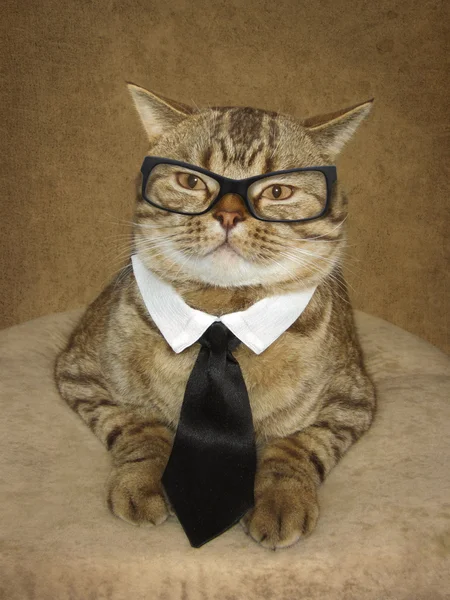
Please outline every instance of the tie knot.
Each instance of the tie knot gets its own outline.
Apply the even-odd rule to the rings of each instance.
[[[201,345],[209,348],[213,351],[225,351],[227,350],[232,351],[239,345],[240,341],[222,322],[218,321],[212,323],[202,336],[198,340]]]

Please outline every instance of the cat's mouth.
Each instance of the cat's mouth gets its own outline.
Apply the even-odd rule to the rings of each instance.
[[[216,253],[218,254],[233,255],[233,254],[245,259],[245,257],[234,247],[230,244],[228,240],[226,240],[206,253],[203,257],[209,256]]]

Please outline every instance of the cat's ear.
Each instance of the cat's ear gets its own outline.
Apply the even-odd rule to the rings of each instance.
[[[147,134],[149,141],[153,144],[163,132],[174,127],[189,115],[197,111],[193,108],[179,102],[172,100],[128,82],[127,86],[142,123]]]
[[[368,115],[372,107],[374,98],[363,103],[336,112],[314,117],[308,118],[302,121],[302,125],[306,128],[315,142],[326,155],[332,160],[334,160],[347,142],[352,136],[360,124]]]

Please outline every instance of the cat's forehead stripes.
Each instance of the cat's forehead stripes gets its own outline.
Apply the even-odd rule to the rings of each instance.
[[[256,140],[260,140],[263,133],[263,111],[250,108],[237,108],[230,111],[228,117],[229,124],[228,127],[228,134],[236,147],[245,147],[251,144]]]
[[[279,129],[276,113],[248,107],[234,107],[228,108],[218,107],[211,109],[212,113],[209,125],[211,134],[206,147],[202,149],[200,158],[202,167],[230,176],[238,169],[240,173],[235,176],[246,176],[273,171],[273,154],[279,138]]]

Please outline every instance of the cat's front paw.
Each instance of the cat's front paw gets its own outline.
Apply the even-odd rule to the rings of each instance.
[[[125,464],[112,470],[108,483],[108,494],[107,499],[109,508],[114,515],[128,522],[136,525],[145,524],[159,525],[165,521],[169,515],[170,511],[164,496],[159,474],[154,472],[147,467],[145,462],[136,464]]]
[[[316,492],[314,486],[305,486],[295,481],[291,481],[278,485],[274,483],[266,487],[262,491],[255,490],[255,507],[245,515],[241,522],[246,532],[257,542],[263,546],[272,550],[290,546],[311,533],[317,524],[319,509]]]

